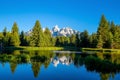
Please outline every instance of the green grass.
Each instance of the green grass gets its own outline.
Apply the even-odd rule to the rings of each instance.
[[[101,48],[103,49],[93,48],[82,48],[82,50],[81,48],[82,52],[87,52],[91,51],[96,52],[119,52],[120,54],[120,49],[107,49]]]
[[[68,47],[70,46],[64,47],[36,47],[22,46],[16,47],[10,46],[12,47],[7,47],[4,49],[9,50],[64,50],[77,51],[79,49],[75,47]]]
[[[24,46],[20,46],[18,47],[7,47],[4,49],[11,50],[63,50],[65,48],[63,47],[28,47]]]

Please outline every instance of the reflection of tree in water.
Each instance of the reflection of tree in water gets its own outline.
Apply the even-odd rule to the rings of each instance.
[[[29,53],[31,54],[31,60],[32,68],[34,75],[34,77],[38,77],[39,72],[40,74],[40,69],[41,65],[44,65],[46,69],[49,65],[50,64],[50,60],[51,56],[55,55],[54,54],[46,51],[34,51],[36,52],[31,53],[33,52]]]
[[[113,73],[100,73],[100,76],[101,80],[109,80],[110,76],[112,79],[113,80],[114,80],[115,74]]]
[[[96,53],[97,57],[101,59],[102,60],[104,60],[104,57],[102,53]]]
[[[39,62],[32,62],[31,65],[32,63],[32,68],[34,75],[34,77],[38,77],[38,75],[40,71],[41,63]]]
[[[16,69],[17,65],[18,64],[27,63],[31,63],[32,65],[32,69],[35,77],[37,77],[39,73],[41,65],[44,65],[46,69],[48,66],[49,66],[51,57],[55,56],[54,55],[54,53],[49,51],[24,51],[26,52],[22,51],[17,50],[17,51],[10,52],[7,54],[0,54],[0,60],[1,64],[4,64],[5,62],[9,62],[12,74],[13,73],[14,73]]]
[[[44,65],[45,68],[47,69],[50,63],[50,59],[46,59],[48,60],[45,60]]]
[[[5,62],[9,62],[10,63],[10,67],[13,74],[14,73],[16,69],[17,65],[17,64],[26,63],[31,63],[32,65],[32,69],[35,77],[39,77],[38,76],[40,72],[40,68],[43,64],[46,69],[49,65],[51,61],[51,58],[55,59],[54,58],[56,57],[61,60],[61,58],[65,58],[66,60],[66,57],[69,62],[70,62],[71,59],[72,61],[76,67],[79,67],[84,65],[88,71],[94,71],[100,73],[101,79],[102,80],[106,80],[110,78],[108,77],[112,77],[114,80],[114,75],[119,72],[120,72],[120,54],[110,53],[112,54],[105,54],[101,53],[93,54],[76,54],[72,53],[74,54],[58,53],[56,54],[52,52],[48,51],[30,51],[26,52],[22,51],[22,53],[18,51],[17,51],[12,54],[0,54],[0,60],[3,65]]]
[[[15,62],[10,62],[10,66],[12,73],[14,73],[16,69],[17,65],[17,63]]]
[[[48,57],[44,55],[45,56],[40,56],[36,55],[38,56],[34,55],[36,56],[31,57],[31,61],[33,73],[34,73],[34,77],[38,77],[38,73],[39,75],[41,65],[44,65],[46,69],[50,63],[50,58],[48,58]]]
[[[112,54],[111,55],[111,61],[116,64],[120,64],[120,54],[116,54],[114,53]]]
[[[108,73],[109,74],[100,73],[101,80],[109,80],[110,74]]]
[[[100,73],[101,80],[107,80],[111,77],[114,79],[115,74],[119,72],[120,72],[120,55],[119,57],[120,54],[111,53],[107,54],[109,53],[106,54],[101,53],[97,54],[76,54],[74,61],[74,64],[77,68],[78,67],[85,65],[85,66],[87,70],[92,72],[93,71]]]
[[[17,63],[17,58],[15,56],[11,55],[9,56],[8,57],[9,62],[10,60],[9,64],[10,62],[10,66],[12,73],[14,73],[17,67],[18,61]]]
[[[84,65],[84,61],[86,56],[88,55],[85,54],[76,54],[74,60],[74,64],[76,67],[80,67],[80,66]]]
[[[70,54],[71,59],[74,60],[75,56],[75,53],[71,53],[73,54]]]

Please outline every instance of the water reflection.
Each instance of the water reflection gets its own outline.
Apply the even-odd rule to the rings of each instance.
[[[83,53],[79,54],[71,53],[68,54],[64,53],[59,53],[55,54],[57,53],[50,51],[15,51],[11,52],[5,53],[0,54],[0,62],[3,66],[5,63],[9,63],[10,65],[11,73],[14,74],[16,70],[17,66],[17,65],[22,64],[31,64],[31,68],[33,72],[34,77],[36,77],[37,78],[40,74],[41,70],[41,66],[44,66],[45,70],[46,69],[51,65],[49,64],[53,64],[55,68],[56,67],[60,66],[59,65],[59,64],[69,66],[69,65],[73,65],[77,68],[80,68],[81,66],[85,66],[85,68],[88,72],[92,72],[99,73],[100,79],[103,80],[108,80],[110,78],[114,79],[116,74],[118,74],[120,71],[120,54],[112,53],[105,54],[101,53],[91,54],[87,54]]]
[[[57,65],[61,63],[61,64],[66,65],[72,64],[72,60],[71,56],[65,56],[67,55],[57,56],[59,55],[55,56],[54,58],[51,58],[51,62],[53,63],[56,68],[57,66]]]
[[[109,80],[110,76],[111,77],[114,79],[115,74],[116,74],[120,72],[120,54],[112,53],[105,54],[101,53],[95,53],[97,54],[88,55],[82,54],[75,57],[75,59],[74,64],[78,67],[84,65],[85,65],[85,66],[87,70],[87,71],[96,72],[100,74],[101,80]]]

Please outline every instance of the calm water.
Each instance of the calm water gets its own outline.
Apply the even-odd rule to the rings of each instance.
[[[62,52],[44,51],[17,51],[9,52],[8,50],[8,52],[0,54],[0,80],[120,80],[120,54],[110,53],[112,54],[95,53],[97,54],[90,54],[70,52]]]

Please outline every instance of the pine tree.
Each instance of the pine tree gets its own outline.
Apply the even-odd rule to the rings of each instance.
[[[5,27],[3,31],[3,36],[6,36],[7,34],[7,28]]]
[[[60,46],[60,39],[58,35],[55,39],[56,39],[55,42],[55,46]]]
[[[113,35],[115,34],[116,27],[115,26],[114,22],[112,21],[110,25],[110,30]]]
[[[80,47],[80,35],[78,34],[76,34],[76,44],[75,42],[76,47]]]
[[[60,45],[63,46],[64,46],[65,38],[64,36],[60,36],[59,38],[60,42]]]
[[[44,42],[46,47],[48,47],[52,45],[52,40],[51,42],[52,38],[51,33],[49,29],[47,28],[45,28],[44,35]]]
[[[113,44],[114,45],[113,39],[113,35],[110,31],[109,34],[108,38],[109,36],[108,44],[108,48],[114,48]]]
[[[8,42],[9,38],[6,26],[3,31],[3,36],[2,41],[4,46],[8,46]]]
[[[3,35],[3,33],[0,33],[0,43],[2,43]]]
[[[115,29],[116,27],[113,37],[113,44],[114,48],[118,48],[116,49],[120,48],[120,27],[116,25]]]
[[[13,46],[19,46],[20,44],[19,36],[19,32],[18,27],[16,21],[13,25],[11,33],[10,41],[10,45]]]
[[[56,38],[52,37],[51,41],[51,45],[53,48],[56,44]]]
[[[21,44],[19,45],[23,46],[27,46],[28,44],[24,31],[21,31],[20,38],[20,40]]]
[[[108,41],[109,29],[109,24],[104,15],[102,15],[99,26],[97,31],[97,35],[98,39],[101,39],[102,39],[103,43],[103,47],[106,48],[107,47],[107,43],[106,42]],[[101,38],[98,37],[102,36],[101,37]],[[98,40],[98,41],[99,41],[100,40]],[[99,44],[99,43],[98,42],[98,44]]]
[[[83,47],[89,47],[89,35],[87,30],[86,30],[80,34],[80,41],[81,39],[80,46]]]
[[[92,33],[94,34],[90,35],[89,40],[89,44],[90,42],[89,47],[96,48],[97,42],[97,34],[96,33]]]
[[[103,46],[102,36],[100,34],[98,40],[97,48],[102,48]]]
[[[69,37],[65,37],[64,42],[64,46],[69,46],[70,42],[70,38]]]
[[[70,42],[71,46],[75,46],[76,42],[76,35],[72,34],[70,38]]]
[[[32,30],[30,41],[30,45],[33,46],[42,46],[43,44],[42,40],[43,42],[43,34],[41,26],[39,21],[37,20]]]
[[[116,26],[112,20],[110,27],[110,30],[112,34],[113,39],[112,40],[112,48],[120,48],[119,44],[120,46],[120,28],[117,24]]]

